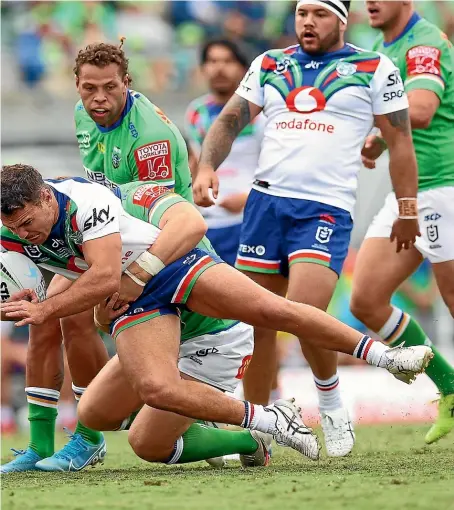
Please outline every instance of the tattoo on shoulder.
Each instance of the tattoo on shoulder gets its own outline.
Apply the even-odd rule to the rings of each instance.
[[[385,115],[393,127],[397,128],[397,129],[405,134],[409,134],[411,130],[410,124],[409,113],[408,108],[403,110],[396,111]]]

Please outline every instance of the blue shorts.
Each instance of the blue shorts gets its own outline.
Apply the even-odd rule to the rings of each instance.
[[[217,254],[227,263],[232,266],[234,266],[240,241],[241,224],[220,228],[210,228],[207,232],[206,236],[210,241]]]
[[[194,285],[203,272],[210,267],[223,262],[219,257],[196,248],[191,251],[183,257],[168,265],[149,281],[144,288],[143,292],[139,298],[131,304],[127,312],[118,318],[111,324],[110,333],[113,338],[126,329],[159,316],[171,314],[179,315],[179,306],[185,305]]]
[[[266,194],[253,189],[250,193],[245,208],[239,247],[235,267],[239,270],[288,276],[289,268],[292,264],[304,262],[321,264],[331,269],[340,275],[348,250],[353,223],[349,211],[315,201],[282,197]]]

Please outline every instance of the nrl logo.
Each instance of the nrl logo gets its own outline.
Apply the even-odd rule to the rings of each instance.
[[[113,149],[112,154],[112,165],[114,169],[118,169],[120,165],[121,161],[121,150],[120,148],[115,146]]]
[[[357,65],[347,62],[341,61],[337,63],[336,69],[338,76],[343,77],[347,77],[352,75],[356,73],[357,69]]]

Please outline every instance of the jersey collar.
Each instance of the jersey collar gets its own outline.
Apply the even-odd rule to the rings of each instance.
[[[291,56],[298,55],[309,61],[314,60],[322,62],[326,60],[332,60],[338,58],[347,57],[357,52],[349,45],[345,44],[341,49],[335,51],[317,54],[313,55],[305,52],[299,44],[296,52]]]
[[[107,133],[117,128],[122,122],[125,117],[129,112],[131,109],[134,102],[134,97],[130,90],[128,88],[127,93],[127,97],[125,106],[121,115],[119,119],[112,125],[108,127],[104,127],[96,123],[97,128],[103,133]]]
[[[416,12],[414,12],[402,32],[393,40],[389,42],[383,42],[384,47],[388,47],[392,45],[402,38],[405,34],[409,32],[418,21],[422,19],[420,15]]]

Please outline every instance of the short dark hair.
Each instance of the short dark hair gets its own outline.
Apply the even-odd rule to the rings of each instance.
[[[119,46],[105,43],[97,43],[91,44],[80,50],[76,58],[73,70],[76,76],[79,76],[81,65],[88,64],[103,68],[113,63],[118,64],[123,79],[127,74],[131,83],[132,81],[129,74],[128,67],[129,61],[126,57],[122,48],[123,40]]]
[[[28,203],[36,204],[40,203],[42,189],[48,187],[44,181],[40,173],[32,166],[20,164],[2,166],[0,177],[1,195],[1,214],[10,215],[18,209],[22,208]]]
[[[246,69],[249,67],[251,60],[246,49],[238,43],[229,39],[225,38],[213,38],[215,39],[210,39],[203,44],[201,51],[201,61],[202,65],[206,63],[208,59],[209,50],[214,46],[222,46],[230,50],[236,61]]]

